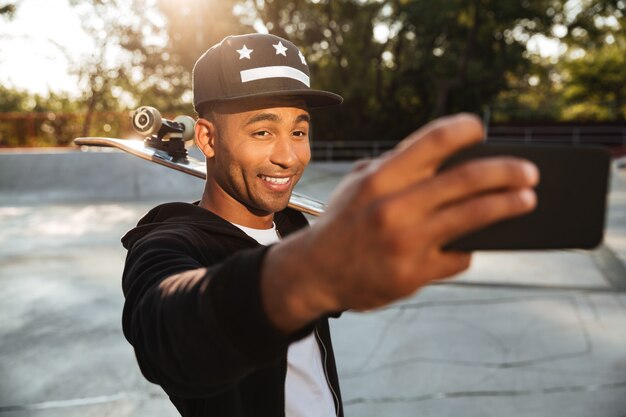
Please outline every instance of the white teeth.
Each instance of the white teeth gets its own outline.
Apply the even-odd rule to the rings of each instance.
[[[275,184],[285,184],[289,181],[290,177],[280,178],[270,177],[262,175],[261,178],[265,181]]]

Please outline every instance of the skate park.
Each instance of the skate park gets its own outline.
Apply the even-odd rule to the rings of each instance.
[[[626,407],[626,171],[623,158],[613,160],[604,243],[595,250],[478,252],[469,270],[453,279],[432,285],[406,299],[379,310],[363,313],[347,312],[331,323],[346,416],[569,416],[624,417]],[[0,315],[0,416],[176,416],[176,411],[160,388],[142,378],[132,350],[121,332],[122,297],[120,282],[125,253],[119,239],[149,209],[160,202],[198,200],[203,181],[116,151],[87,152],[64,150],[8,151],[0,152]],[[325,202],[352,162],[313,162],[296,190]]]

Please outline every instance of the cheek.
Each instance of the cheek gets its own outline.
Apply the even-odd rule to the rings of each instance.
[[[268,159],[268,148],[261,143],[246,143],[248,144],[243,144],[233,151],[231,157],[236,164],[244,171],[256,171],[258,168],[263,166]]]
[[[265,158],[266,150],[264,147],[249,143],[239,146],[233,147],[228,151],[231,152],[227,155],[226,166],[229,173],[230,179],[233,185],[241,189],[254,186],[258,173],[263,170]]]
[[[216,148],[215,162],[216,168],[217,166],[216,174],[219,175],[222,173],[230,172],[232,168],[235,164],[235,161],[233,157],[233,152],[232,154],[231,150],[227,147]]]
[[[239,154],[236,149],[230,146],[216,146],[216,152],[214,158],[214,163],[215,169],[213,173],[214,179],[218,181],[224,189],[228,189],[232,191],[236,188],[241,188],[237,184],[242,183],[242,170],[244,166],[242,161],[238,158]]]
[[[308,141],[300,144],[296,147],[296,154],[298,159],[303,165],[307,165],[310,161],[311,157],[311,151],[309,142]]]

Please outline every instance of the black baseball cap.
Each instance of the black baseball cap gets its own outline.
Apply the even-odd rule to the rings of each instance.
[[[269,34],[245,34],[247,35],[228,36],[205,52],[196,62],[193,69],[193,101],[196,112],[201,104],[212,102],[220,102],[252,97],[283,96],[295,96],[302,97],[310,108],[341,104],[343,97],[330,92],[311,89],[309,70],[304,56],[294,44],[280,37]]]

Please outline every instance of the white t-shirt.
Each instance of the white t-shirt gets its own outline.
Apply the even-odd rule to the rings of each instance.
[[[287,372],[285,384],[285,417],[336,417],[334,401],[324,370],[319,348],[314,332],[304,338],[291,344],[288,349],[287,362]],[[238,228],[261,244],[266,246],[279,241],[280,237],[274,224],[271,229],[255,229],[234,224]]]

